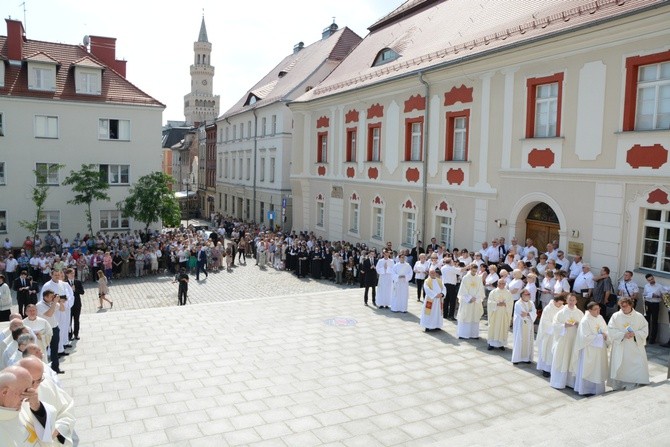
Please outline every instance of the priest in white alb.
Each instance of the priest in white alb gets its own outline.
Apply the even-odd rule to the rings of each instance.
[[[514,305],[513,335],[514,339],[512,356],[511,360],[513,364],[517,364],[521,362],[527,363],[531,363],[533,359],[534,349],[534,322],[537,316],[537,313],[534,302],[531,298],[531,292],[524,288],[521,293],[520,298]]]
[[[407,312],[408,307],[409,287],[409,281],[412,277],[413,271],[411,266],[406,261],[406,256],[403,251],[398,257],[399,262],[394,265],[392,269],[393,277],[393,291],[390,306],[391,311],[396,312]]]
[[[553,358],[552,358],[550,386],[557,389],[563,389],[567,386],[571,388],[574,388],[576,365],[576,355],[574,355],[574,349],[577,332],[577,328],[584,315],[583,312],[576,307],[577,299],[574,294],[569,294],[567,298],[567,305],[556,314],[553,321],[554,331]]]
[[[648,334],[648,324],[643,315],[633,309],[633,299],[628,297],[622,297],[619,301],[620,310],[612,315],[608,325],[609,334],[612,344],[609,385],[615,390],[632,388],[638,385],[649,384],[649,373],[648,362],[645,347]]]
[[[564,306],[565,298],[560,296],[553,298],[543,310],[538,327],[536,341],[538,351],[537,370],[541,370],[544,377],[550,377],[553,351],[552,351],[554,340],[554,331],[553,320],[555,316]]]
[[[575,345],[575,350],[577,357],[574,391],[582,395],[596,395],[604,393],[609,371],[607,353],[609,343],[607,323],[600,314],[600,307],[598,303],[591,302],[586,305],[587,311],[579,325]]]
[[[429,276],[425,281],[423,287],[424,287],[425,297],[420,318],[420,325],[424,328],[426,332],[437,329],[441,329],[443,325],[443,310],[444,298],[446,294],[446,288],[437,274],[438,270],[434,267],[429,269]]]
[[[472,264],[468,272],[462,279],[460,287],[457,295],[459,302],[459,307],[457,317],[457,335],[459,339],[466,339],[470,338],[475,339],[479,339],[479,323],[483,313],[483,300],[485,297],[485,289],[481,277],[477,275],[477,264]]]
[[[487,302],[488,326],[488,351],[497,348],[504,351],[508,341],[509,329],[513,311],[513,298],[511,293],[506,287],[506,283],[505,279],[498,279],[496,288],[492,290],[489,294]]]
[[[376,263],[376,270],[378,274],[378,281],[376,295],[376,304],[378,308],[387,308],[390,306],[393,287],[393,271],[394,261],[390,257],[390,251],[385,249],[383,252],[383,257]]]

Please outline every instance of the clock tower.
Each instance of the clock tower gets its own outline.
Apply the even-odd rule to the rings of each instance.
[[[203,15],[198,39],[194,44],[194,58],[193,63],[190,67],[191,83],[191,92],[184,97],[184,113],[187,124],[194,125],[206,122],[212,122],[218,117],[219,111],[219,95],[213,95],[213,78],[215,73],[215,69],[211,64],[210,58],[212,45],[208,40],[204,17]]]

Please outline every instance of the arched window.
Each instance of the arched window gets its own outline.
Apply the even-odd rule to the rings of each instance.
[[[401,56],[396,52],[389,48],[384,48],[377,54],[373,63],[372,66],[377,66],[385,64],[393,61],[399,58]]]

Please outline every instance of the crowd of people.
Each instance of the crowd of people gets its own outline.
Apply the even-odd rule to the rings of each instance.
[[[645,345],[658,342],[658,318],[663,297],[670,292],[657,284],[652,274],[646,275],[647,284],[641,289],[633,280],[633,273],[627,270],[619,282],[611,280],[608,267],[602,267],[597,277],[579,255],[569,260],[554,240],[541,253],[529,238],[522,247],[514,237],[508,246],[502,237],[482,244],[481,250],[449,249],[434,238],[425,248],[419,240],[415,247],[395,250],[389,241],[380,252],[362,243],[328,242],[310,232],[287,232],[216,216],[212,232],[192,227],[158,232],[138,232],[74,236],[72,243],[48,232],[44,240],[27,238],[19,248],[6,239],[0,257],[0,321],[9,322],[0,337],[0,425],[15,437],[26,427],[33,427],[38,438],[68,445],[76,444],[71,398],[58,385],[58,374],[63,374],[59,361],[79,338],[79,318],[85,281],[97,281],[99,305],[114,303],[108,297],[108,284],[119,278],[171,274],[179,284],[178,304],[186,305],[190,275],[206,281],[209,273],[255,262],[256,267],[291,271],[299,277],[310,277],[363,288],[364,305],[397,312],[407,313],[411,284],[416,284],[416,300],[422,303],[419,325],[427,331],[441,330],[445,320],[454,321],[459,340],[480,339],[480,322],[487,321],[487,350],[506,350],[512,333],[512,363],[533,363],[537,344],[537,367],[555,389],[570,387],[582,395],[602,394],[607,383],[614,389],[650,383]],[[18,313],[12,313],[12,288],[16,294]],[[640,305],[644,308],[645,317],[635,309]]]

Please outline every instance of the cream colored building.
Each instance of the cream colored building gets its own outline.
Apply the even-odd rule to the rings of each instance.
[[[33,171],[38,170],[45,174],[47,183],[51,186],[40,223],[40,232],[60,232],[62,237],[72,239],[78,231],[84,236],[87,226],[83,206],[67,204],[73,197],[72,187],[61,184],[71,171],[80,169],[82,164],[95,164],[109,182],[109,202],[92,202],[93,230],[119,232],[143,228],[143,224],[124,218],[116,208],[116,204],[127,196],[130,187],[139,177],[161,169],[160,133],[163,104],[143,92],[125,78],[125,61],[117,61],[115,55],[115,39],[88,35],[87,46],[27,40],[21,22],[7,19],[7,36],[0,36],[0,219],[0,237],[7,237],[18,247],[29,233],[18,222],[34,220],[35,207],[31,199],[31,192],[37,180]]]
[[[670,54],[670,3],[661,1],[511,0],[484,3],[467,0],[408,1],[369,28],[370,33],[325,81],[292,103],[295,133],[291,171],[295,230],[308,229],[327,239],[411,247],[421,238],[425,244],[433,235],[450,247],[475,248],[497,236],[535,239],[538,249],[555,238],[568,254],[582,253],[596,274],[601,266],[610,266],[614,280],[627,269],[634,270],[637,283],[644,285],[644,272],[655,273],[659,282],[670,284]]]
[[[217,120],[218,135],[217,140],[217,212],[244,220],[252,220],[267,225],[278,225],[287,229],[292,227],[291,219],[293,207],[289,179],[293,130],[293,116],[286,104],[322,81],[362,39],[347,27],[340,29],[334,23],[323,31],[321,40],[307,46],[301,42],[294,46],[293,52],[287,56],[263,78],[244,94],[240,100]]]

